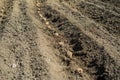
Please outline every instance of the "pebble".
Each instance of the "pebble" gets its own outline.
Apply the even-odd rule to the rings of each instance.
[[[50,29],[52,29],[52,27],[50,26],[46,26]]]
[[[47,20],[44,16],[43,19],[44,21],[48,21]]]
[[[64,41],[63,43],[62,41],[58,43],[59,45],[64,46]]]
[[[71,51],[67,51],[67,53],[68,57],[72,58],[73,54]]]
[[[39,7],[40,7],[40,3],[37,3],[36,6]]]
[[[76,71],[77,72],[80,74],[84,73],[83,72],[83,69],[81,68],[77,68]]]
[[[49,25],[49,23],[50,22],[46,21],[46,25]]]
[[[12,68],[16,68],[17,66],[14,62],[12,65]]]
[[[41,14],[38,15],[43,18],[43,15]]]
[[[59,34],[57,33],[55,33],[55,36],[59,36]]]

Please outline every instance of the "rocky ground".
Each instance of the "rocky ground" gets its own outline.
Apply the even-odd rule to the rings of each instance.
[[[1,0],[0,3],[0,61],[0,80],[120,80],[120,0]]]

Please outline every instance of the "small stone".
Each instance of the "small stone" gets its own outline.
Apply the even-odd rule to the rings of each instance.
[[[39,11],[42,9],[38,8]]]
[[[43,19],[44,21],[48,21],[47,20],[44,16]]]
[[[77,73],[82,74],[83,73],[83,69],[81,68],[77,68],[76,71]]]
[[[12,68],[16,68],[17,66],[14,62],[12,65]]]
[[[41,14],[38,15],[43,18],[43,15]]]
[[[46,25],[49,25],[49,22],[47,20]]]
[[[67,53],[68,57],[72,58],[73,54],[71,51],[67,51]]]
[[[40,7],[40,3],[37,3],[36,6],[39,7]]]
[[[59,36],[59,34],[57,33],[55,33],[55,36]]]
[[[58,43],[59,45],[64,46],[64,41],[63,43],[62,41]]]
[[[46,26],[50,29],[52,29],[52,27],[50,26]]]

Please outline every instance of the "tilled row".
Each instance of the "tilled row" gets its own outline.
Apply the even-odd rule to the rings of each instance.
[[[37,38],[36,29],[32,23],[31,17],[27,15],[27,11],[26,0],[7,0],[6,5],[5,11],[7,11],[7,14],[4,21],[3,19],[1,24],[0,22],[0,34],[3,34],[2,38],[1,35],[0,38],[0,44],[4,45],[2,46],[4,47],[0,47],[0,56],[0,60],[4,60],[4,62],[1,61],[2,64],[0,66],[0,80],[35,80],[37,79],[42,80],[47,78],[49,77],[41,77],[42,75],[47,76],[47,70],[46,66],[44,62],[46,62],[41,58],[44,58],[40,55],[40,51],[39,51],[36,39]],[[2,54],[3,57],[1,57]],[[6,69],[5,71],[3,70]],[[6,68],[7,66],[7,70]],[[2,68],[3,67],[5,68]]]
[[[86,1],[82,1],[76,2],[74,0],[74,3],[69,2],[71,1],[67,2],[68,3],[73,7],[74,7],[83,14],[91,19],[95,20],[94,21],[99,23],[103,26],[111,33],[115,35],[119,35],[120,33],[119,34],[120,29],[119,24],[120,26],[120,14],[116,12],[116,13],[110,11],[112,10],[104,9],[101,5],[101,7],[98,5],[93,2],[95,1],[91,1],[87,0]],[[75,4],[74,5],[74,6],[71,5]],[[88,1],[90,2],[87,2]],[[118,10],[119,12],[119,9]]]
[[[53,43],[55,48],[57,48],[61,53],[56,55],[58,55],[58,59],[60,57],[62,62],[66,67],[66,71],[69,73],[65,74],[68,76],[66,77],[70,79],[69,80],[81,79],[82,73],[83,73],[83,69],[80,67],[82,66],[74,65],[74,67],[72,68],[67,67],[70,66],[70,62],[72,62],[69,60],[73,58],[73,54],[70,48],[69,47],[68,45],[67,47],[67,41],[64,37],[64,35],[55,28],[52,24],[46,17],[46,15],[45,17],[42,13],[41,7],[40,9],[41,5],[39,2],[39,0],[36,5],[37,8],[38,6],[38,12],[37,10],[39,17],[40,15],[40,17],[44,22],[46,25],[46,29],[44,30],[48,33],[47,34],[55,38],[55,43]],[[54,22],[56,22],[56,19],[53,19],[55,20],[51,20]],[[75,75],[74,76],[72,75],[71,74],[71,73]],[[75,63],[77,62],[75,61],[74,61]]]
[[[94,0],[90,1],[92,0],[86,0],[86,1],[94,4],[100,7],[104,7],[102,8],[106,9],[112,12],[114,12],[120,14],[120,8],[113,5],[109,4],[108,3],[101,0],[98,1]],[[113,2],[113,4],[114,4],[114,3]]]
[[[13,8],[13,4],[14,0],[6,0],[8,1],[4,1],[4,5],[0,11],[0,34],[1,32],[0,37],[1,37],[5,27],[5,26],[3,25],[7,23],[9,19],[8,18],[11,14]]]
[[[97,80],[118,80],[119,78],[119,72],[117,72],[117,69],[120,67],[115,65],[117,65],[116,63],[109,55],[104,49],[104,47],[98,45],[87,36],[81,32],[77,26],[73,25],[66,17],[50,7],[50,6],[45,5],[40,7],[41,13],[54,27],[58,32],[63,33],[63,35],[68,41],[68,43],[71,48],[73,54],[71,55],[75,58],[77,58],[77,61],[82,61],[83,62],[85,67],[87,67],[86,73],[87,72],[93,77]],[[78,64],[82,64],[79,62],[78,62]]]
[[[98,0],[106,3],[110,3],[112,5],[116,6],[120,8],[120,0]]]
[[[48,78],[48,74],[46,73],[48,73],[47,68],[47,66],[44,60],[43,61],[43,57],[40,53],[39,48],[38,50],[38,45],[36,41],[37,37],[37,33],[35,32],[37,32],[35,27],[30,23],[32,23],[30,18],[27,14],[27,8],[26,3],[27,5],[26,1],[22,0],[21,1],[21,3],[19,4],[23,19],[21,23],[23,27],[22,32],[23,32],[25,37],[28,44],[28,49],[25,49],[29,51],[28,56],[30,61],[29,66],[31,70],[31,74],[28,74],[31,76],[28,76],[28,79],[32,80],[36,80],[37,79],[41,80],[45,79],[46,80]],[[27,75],[27,72],[24,76],[23,74],[23,77]],[[24,73],[26,70],[23,70]],[[25,65],[24,63],[23,65]],[[47,77],[44,77],[45,76]]]
[[[106,28],[107,28],[110,33],[117,34],[118,35],[120,30],[119,26],[120,24],[119,20],[120,22],[120,16],[119,15],[115,15],[115,14],[108,12],[110,11],[104,11],[106,10],[97,7],[91,4],[85,3],[86,2],[81,2],[78,6],[78,10],[79,10],[84,14],[90,18],[94,19],[95,21],[100,23],[104,24]]]

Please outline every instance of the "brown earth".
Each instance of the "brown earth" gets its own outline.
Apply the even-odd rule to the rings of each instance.
[[[0,3],[0,61],[0,80],[120,80],[120,0],[1,0]]]

